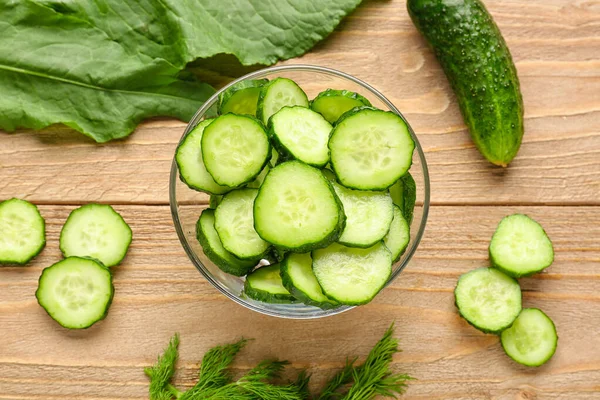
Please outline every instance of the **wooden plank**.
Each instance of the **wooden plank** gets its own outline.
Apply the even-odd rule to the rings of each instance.
[[[299,321],[275,319],[245,309],[224,297],[196,271],[180,246],[167,206],[116,206],[135,232],[133,246],[123,265],[115,269],[116,297],[107,319],[88,330],[74,333],[58,327],[36,303],[34,294],[41,269],[59,259],[58,234],[72,206],[40,206],[47,223],[48,247],[29,267],[0,268],[0,384],[0,399],[146,399],[147,382],[141,370],[153,361],[175,331],[181,332],[182,342],[177,381],[184,388],[193,384],[199,359],[209,347],[243,337],[256,338],[240,355],[234,369],[240,373],[267,356],[292,360],[292,371],[307,368],[314,374],[314,387],[318,387],[351,355],[364,356],[392,321],[396,320],[396,331],[404,351],[393,360],[395,370],[408,372],[420,380],[411,383],[405,399],[600,399],[600,335],[596,334],[600,319],[600,207],[543,207],[433,206],[424,239],[406,271],[371,304],[325,320]],[[543,223],[556,248],[556,262],[544,273],[522,280],[525,306],[543,308],[556,322],[560,336],[559,350],[551,362],[538,370],[515,365],[502,352],[496,336],[481,334],[456,316],[452,291],[459,274],[487,264],[487,245],[497,223],[504,215],[523,211]],[[189,214],[198,214],[200,207],[188,208]]]
[[[510,1],[491,0],[486,2],[507,40],[519,71],[525,103],[526,133],[521,151],[509,169],[495,168],[482,159],[474,147],[463,124],[455,99],[443,74],[430,51],[409,20],[403,1],[365,3],[329,38],[303,57],[285,62],[323,65],[347,72],[371,84],[388,96],[405,114],[417,133],[425,150],[431,173],[432,201],[437,204],[599,204],[600,182],[600,30],[600,11],[590,3],[561,0],[539,3],[524,0]],[[156,120],[143,124],[130,139],[104,145],[93,144],[90,140],[64,127],[51,128],[39,133],[23,132],[13,135],[0,133],[0,193],[5,197],[16,196],[43,203],[80,203],[95,201],[130,204],[167,204],[169,171],[176,144],[186,125],[177,121]],[[203,66],[215,71],[203,74],[218,86],[231,78],[223,75],[222,64],[215,62]],[[234,65],[231,70],[248,71]]]

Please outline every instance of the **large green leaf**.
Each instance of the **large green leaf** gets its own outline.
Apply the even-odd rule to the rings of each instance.
[[[357,6],[361,0],[38,0],[0,0],[0,128],[11,131],[18,127],[38,129],[56,123],[64,123],[100,142],[127,136],[143,118],[162,115],[188,120],[213,91],[211,87],[193,79],[183,80],[179,73],[190,61],[223,53],[235,55],[242,64],[267,64],[302,54],[331,32],[343,17]]]

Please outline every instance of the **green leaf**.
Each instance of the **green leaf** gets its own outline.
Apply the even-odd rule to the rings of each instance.
[[[144,369],[144,373],[150,378],[149,395],[150,400],[170,400],[174,397],[173,392],[178,392],[169,385],[175,371],[175,365],[179,355],[178,351],[179,341],[179,335],[175,334],[170,341],[169,344],[162,355],[158,357],[156,364],[150,367]]]
[[[90,0],[3,0],[0,4],[0,128],[11,131],[19,127],[38,129],[57,123],[63,123],[100,142],[127,137],[143,119],[155,116],[168,116],[187,121],[214,91],[210,86],[194,80],[183,80],[180,73],[190,61],[223,53],[235,55],[243,65],[268,64],[302,54],[330,33],[344,16],[359,4],[361,0],[333,0],[323,1],[301,0]]]

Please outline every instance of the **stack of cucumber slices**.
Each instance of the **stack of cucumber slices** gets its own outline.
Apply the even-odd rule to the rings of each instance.
[[[527,366],[539,366],[547,362],[555,353],[558,337],[554,323],[544,312],[536,308],[522,308],[522,294],[517,278],[533,275],[550,266],[555,258],[552,243],[541,226],[527,215],[515,214],[505,217],[499,224],[488,248],[493,268],[481,268],[468,272],[459,278],[455,291],[456,305],[460,314],[469,324],[486,333],[499,334],[502,346],[507,355],[517,362]]]
[[[87,328],[106,317],[114,295],[113,279],[109,267],[116,266],[122,261],[126,254],[132,239],[132,232],[121,216],[109,205],[88,204],[73,211],[68,218],[60,234],[60,249],[65,259],[43,270],[36,293],[38,302],[52,318],[64,327],[72,329]],[[0,203],[0,264],[25,265],[42,251],[46,243],[45,222],[36,206],[24,200],[12,199]]]
[[[291,79],[241,81],[221,94],[218,101],[219,116],[202,121],[182,139],[176,153],[176,160],[182,181],[192,189],[210,194],[210,208],[203,211],[197,223],[197,237],[207,257],[224,272],[245,278],[244,295],[258,301],[273,303],[301,302],[326,309],[347,305],[360,305],[371,301],[389,280],[394,262],[399,260],[410,240],[410,228],[416,197],[416,183],[409,173],[415,145],[405,121],[394,113],[374,108],[367,99],[358,94],[344,90],[325,90],[310,102],[304,91]],[[257,268],[261,260],[270,260],[270,265]]]

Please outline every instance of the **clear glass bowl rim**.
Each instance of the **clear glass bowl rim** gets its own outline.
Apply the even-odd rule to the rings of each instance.
[[[188,124],[181,138],[179,144],[190,130],[194,128],[207,111],[213,106],[222,92],[241,81],[257,78],[267,74],[278,73],[289,71],[297,71],[316,72],[331,75],[349,80],[369,91],[404,120],[415,143],[415,149],[419,157],[423,174],[424,192],[421,221],[417,232],[398,268],[393,272],[385,286],[393,282],[408,264],[417,249],[425,230],[430,204],[430,185],[428,168],[423,150],[410,124],[399,110],[379,91],[365,82],[355,77],[340,71],[325,67],[306,64],[294,64],[269,67],[258,70],[245,75],[233,81],[219,90],[208,99],[195,114]],[[223,294],[235,302],[247,308],[262,314],[289,319],[315,319],[336,315],[354,308],[356,306],[345,306],[330,310],[325,314],[300,316],[286,315],[259,308],[224,289],[205,269],[203,264],[189,244],[180,221],[176,196],[176,187],[178,176],[178,169],[174,154],[171,169],[169,187],[169,198],[172,217],[178,237],[187,255],[199,272],[216,288]]]

